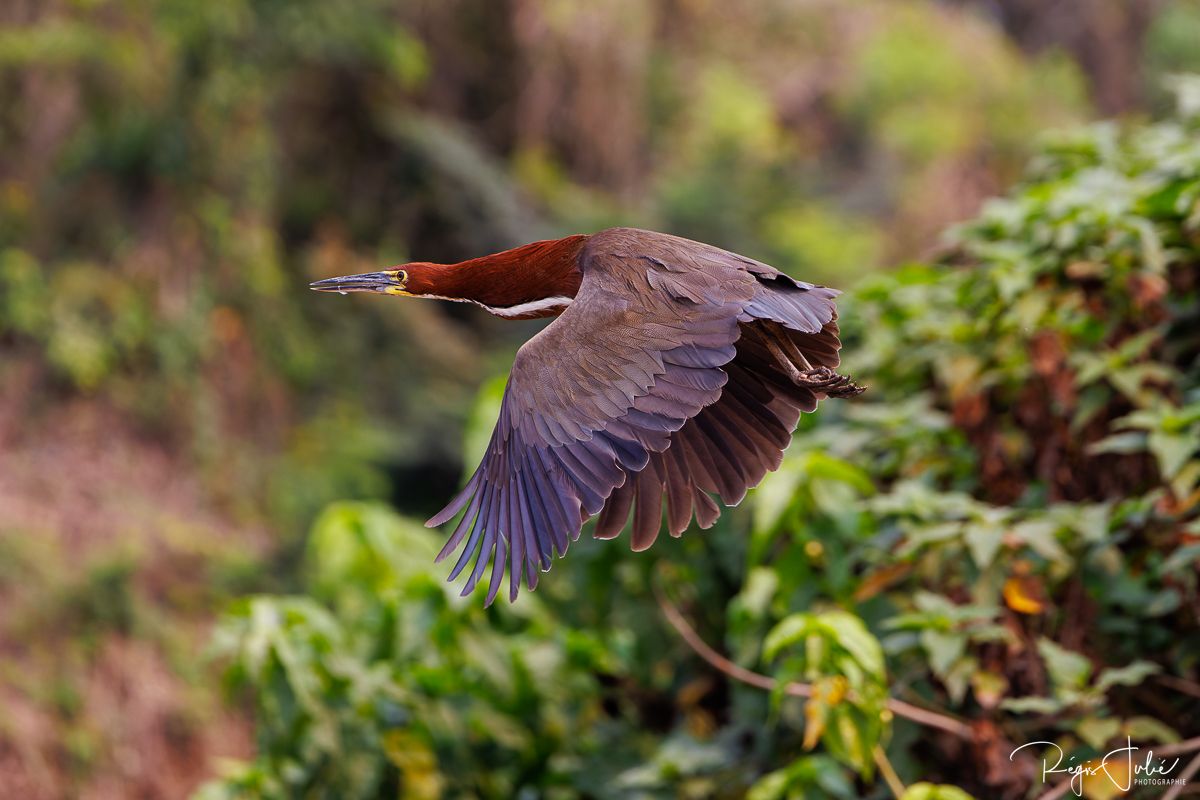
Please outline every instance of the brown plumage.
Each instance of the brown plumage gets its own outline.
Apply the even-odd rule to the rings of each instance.
[[[679,537],[694,518],[701,529],[711,526],[721,513],[713,496],[732,506],[769,471],[778,467],[801,412],[812,411],[823,397],[856,395],[862,389],[832,370],[840,364],[835,290],[797,281],[767,265],[709,245],[645,230],[619,228],[528,245],[452,266],[417,262],[379,273],[318,281],[312,288],[330,291],[369,291],[475,302],[501,317],[518,319],[559,315],[556,320],[522,346],[515,358],[496,427],[483,461],[457,497],[427,525],[440,525],[466,510],[438,558],[462,548],[449,579],[468,573],[463,593],[471,592],[490,569],[488,604],[493,600],[507,571],[511,600],[523,582],[532,590],[556,554],[563,556],[587,519],[599,514],[594,536],[605,539],[618,537],[632,514],[631,547],[640,551],[652,545],[662,528],[665,499],[667,533]]]

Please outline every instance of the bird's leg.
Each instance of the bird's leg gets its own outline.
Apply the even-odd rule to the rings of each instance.
[[[810,386],[818,385],[818,381],[827,380],[826,375],[820,373],[834,374],[827,368],[813,369],[807,359],[803,361],[808,367],[803,371],[798,369],[792,358],[785,354],[777,342],[767,337],[765,344],[789,378],[797,385]]]
[[[866,389],[856,384],[847,376],[840,375],[828,367],[824,366],[814,368],[795,344],[785,334],[768,326],[769,335],[763,338],[766,346],[794,384],[818,391],[830,397],[848,397],[858,395]],[[803,370],[796,368],[797,361],[804,366]],[[785,354],[784,348],[791,352]]]
[[[795,344],[782,329],[774,326],[768,326],[768,332],[775,337],[789,358],[785,359],[786,363],[790,366],[794,364],[799,364],[807,371],[813,371],[813,366]]]

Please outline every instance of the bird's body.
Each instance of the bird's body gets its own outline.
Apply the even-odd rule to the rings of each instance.
[[[731,506],[779,464],[801,412],[814,410],[819,398],[857,394],[861,389],[835,372],[840,350],[834,290],[798,281],[763,263],[702,243],[650,231],[618,228],[527,245],[453,266],[418,262],[384,272],[318,282],[313,288],[338,291],[363,290],[473,302],[504,318],[559,317],[521,347],[514,361],[498,421],[483,461],[460,494],[427,524],[439,526],[466,509],[438,559],[464,546],[450,579],[470,569],[463,594],[472,591],[491,565],[489,603],[508,573],[510,599],[523,581],[531,590],[554,557],[564,555],[587,519],[598,514],[596,537],[618,537],[633,511],[632,548],[649,548],[662,528],[665,497],[667,532],[679,537],[694,517],[701,528],[710,527],[720,514],[712,495]]]

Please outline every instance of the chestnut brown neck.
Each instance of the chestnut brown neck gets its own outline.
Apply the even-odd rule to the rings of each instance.
[[[578,264],[578,254],[588,236],[578,234],[555,240],[540,241],[498,253],[454,264],[419,262],[403,265],[408,277],[404,290],[410,295],[478,303],[495,315],[510,319],[529,319],[556,315],[562,312],[577,293],[582,277]]]

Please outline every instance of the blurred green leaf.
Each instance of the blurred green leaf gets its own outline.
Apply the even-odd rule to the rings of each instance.
[[[1092,672],[1092,667],[1087,658],[1078,653],[1065,649],[1049,639],[1043,637],[1038,640],[1037,647],[1052,681],[1057,686],[1075,689],[1082,688],[1087,682]]]
[[[925,782],[921,782],[909,786],[899,800],[972,800],[972,796],[955,786],[937,785]]]

